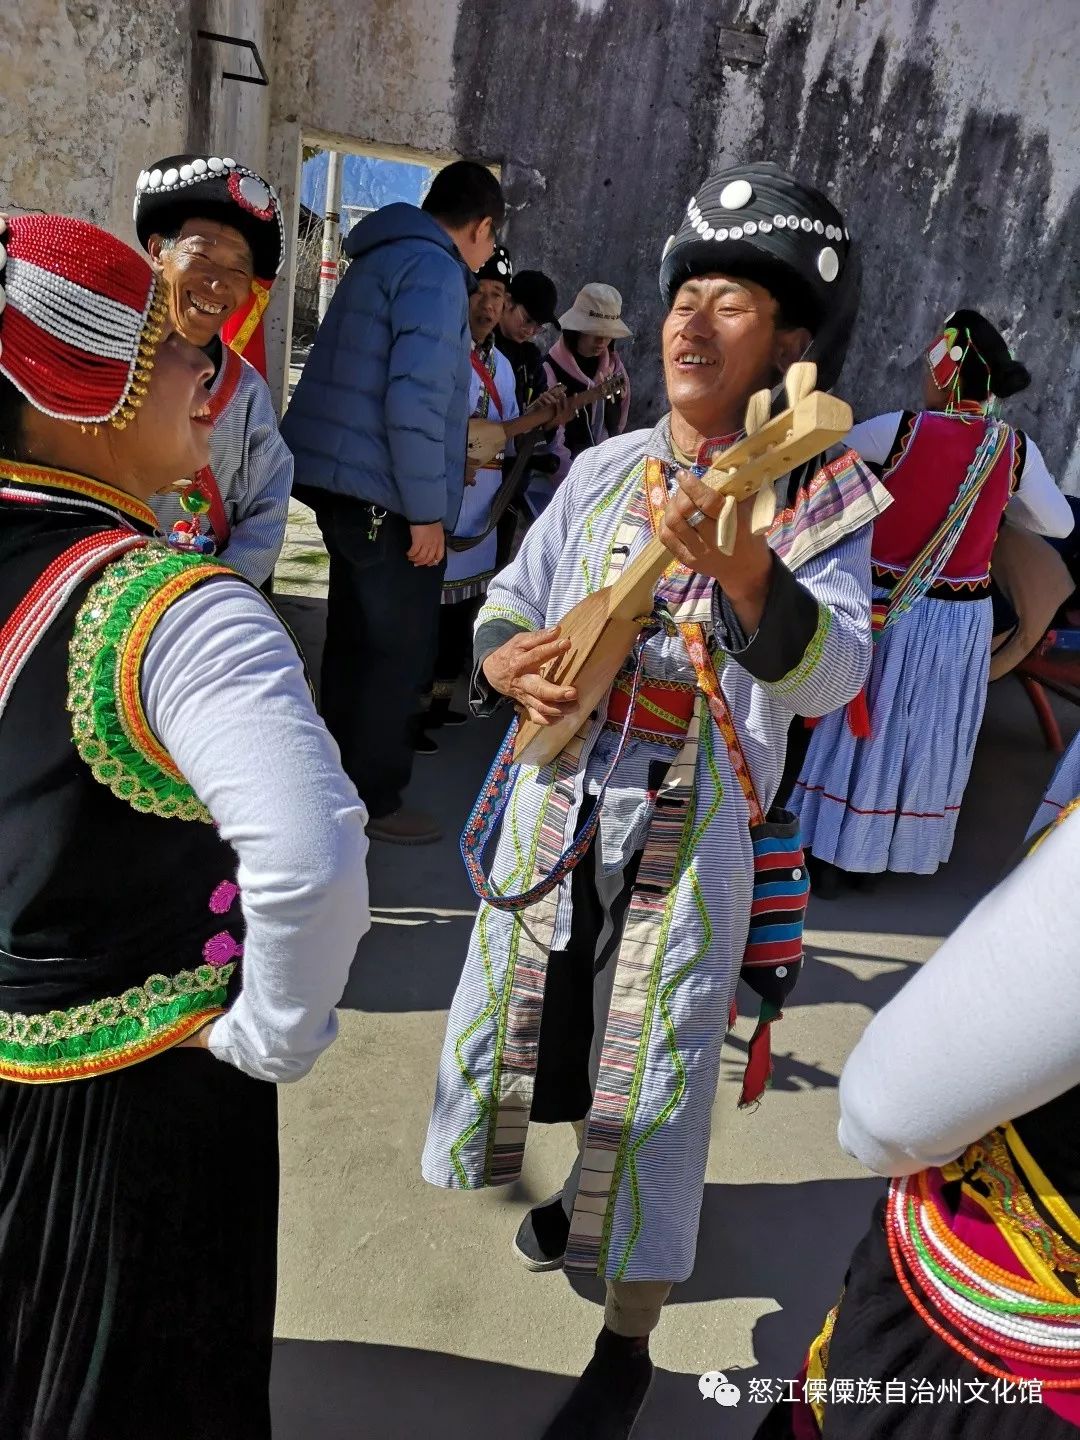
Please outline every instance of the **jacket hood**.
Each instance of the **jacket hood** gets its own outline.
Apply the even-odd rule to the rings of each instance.
[[[386,244],[406,239],[423,240],[438,246],[463,264],[454,242],[443,228],[426,212],[408,203],[396,202],[382,208],[365,218],[350,231],[344,243],[344,252],[352,260]]]

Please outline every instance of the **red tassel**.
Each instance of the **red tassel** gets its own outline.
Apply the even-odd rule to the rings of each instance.
[[[870,716],[868,706],[866,688],[864,687],[855,698],[848,704],[846,713],[849,729],[854,737],[860,739],[868,739],[872,735]]]
[[[818,724],[821,717],[803,717],[803,726],[808,730],[813,730]]]
[[[730,1005],[729,1014],[728,1030],[733,1029],[738,1017],[737,1000],[733,998]]]
[[[744,1073],[742,1090],[738,1104],[741,1109],[752,1105],[762,1098],[772,1074],[772,1063],[770,1037],[770,1021],[762,1021],[757,1027],[749,1045],[747,1064]]]

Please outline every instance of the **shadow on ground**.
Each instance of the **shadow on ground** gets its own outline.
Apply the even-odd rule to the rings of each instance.
[[[279,1339],[275,1342],[272,1393],[275,1440],[432,1440],[536,1440],[568,1394],[574,1381],[564,1376],[431,1351],[352,1342]],[[635,1432],[635,1440],[687,1440],[720,1432],[699,1429],[702,1403],[697,1376],[658,1370],[646,1416]]]

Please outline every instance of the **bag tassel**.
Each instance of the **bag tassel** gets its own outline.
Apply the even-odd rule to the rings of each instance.
[[[780,1019],[783,1012],[769,1002],[763,1001],[760,1009],[758,1023],[749,1044],[747,1062],[744,1073],[742,1090],[738,1104],[740,1109],[753,1105],[761,1099],[772,1077],[772,1062],[770,1038],[770,1028],[773,1021]]]

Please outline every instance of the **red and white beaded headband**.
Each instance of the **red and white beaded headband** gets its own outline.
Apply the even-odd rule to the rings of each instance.
[[[146,393],[157,347],[163,337],[168,300],[146,260],[117,238],[84,221],[50,214],[0,218],[0,372],[42,413],[61,420],[86,423],[111,422],[120,429],[132,420]]]

